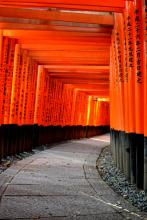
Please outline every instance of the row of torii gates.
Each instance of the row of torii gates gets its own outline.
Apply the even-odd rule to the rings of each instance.
[[[110,125],[111,137],[111,144],[116,165],[124,172],[131,183],[135,183],[139,189],[147,189],[147,89],[146,58],[147,0],[77,0],[30,0],[0,0],[0,7],[0,126],[0,154],[1,158],[24,151],[29,151],[35,146],[63,140],[88,137],[109,131]]]

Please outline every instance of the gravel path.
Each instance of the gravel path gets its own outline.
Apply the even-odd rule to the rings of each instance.
[[[147,213],[147,194],[142,190],[137,190],[136,186],[132,184],[129,183],[125,177],[125,176],[116,166],[114,160],[113,162],[112,152],[110,146],[106,146],[102,151],[97,161],[97,167],[100,174],[103,180],[110,186],[118,193],[124,197],[126,199],[131,202],[134,206],[138,207],[141,211],[146,211]]]
[[[74,219],[81,220],[93,220],[97,219],[102,220],[116,220],[133,219],[131,220],[146,219],[145,214],[134,207],[131,204],[116,193],[102,180],[97,171],[96,166],[96,161],[103,147],[109,144],[109,135],[100,136],[88,139],[76,140],[54,145],[49,149],[42,151],[17,162],[0,175],[0,219],[24,219],[59,220],[70,220]]]

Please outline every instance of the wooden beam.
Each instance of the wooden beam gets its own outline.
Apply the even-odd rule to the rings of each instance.
[[[88,52],[84,51],[55,51],[49,52],[51,51],[30,51],[29,54],[30,56],[34,56],[35,58],[35,56],[46,57],[50,58],[51,57],[55,58],[60,57],[61,59],[64,58],[78,58],[83,59],[87,58],[96,59],[94,58],[101,59],[109,59],[110,55],[109,56],[109,51],[101,51],[100,53],[97,51],[93,51],[89,52],[88,50]]]
[[[85,40],[84,41],[96,42],[101,41],[101,43],[109,42],[110,44],[111,40],[111,33],[89,33],[70,31],[71,32],[62,31],[61,30],[59,35],[59,31],[44,31],[26,30],[19,30],[15,29],[17,30],[5,30],[3,31],[5,36],[20,38],[20,37],[23,39],[31,39],[36,40],[38,39],[43,40],[47,40],[51,39],[55,40],[57,39],[61,41],[62,40],[75,40],[75,38],[77,42]]]
[[[97,48],[100,46],[101,47],[109,47],[110,49],[110,41],[111,40],[107,39],[103,41],[99,39],[97,39],[94,41],[93,41],[88,38],[84,38],[77,40],[79,39],[71,39],[68,37],[67,39],[63,38],[62,40],[58,38],[56,38],[40,39],[36,37],[36,40],[34,37],[33,39],[28,37],[25,38],[21,37],[16,37],[11,34],[7,33],[9,34],[3,36],[9,36],[15,38],[17,38],[20,44],[35,45],[33,46],[38,45],[38,47],[43,46],[43,47],[46,46],[53,45],[54,47],[63,46],[61,45],[67,46],[71,45],[75,47],[75,49],[79,47],[80,46],[85,47],[85,48],[89,46]]]
[[[108,89],[109,87],[109,83],[107,82],[109,82],[108,78],[102,77],[96,80],[95,78],[93,79],[87,79],[81,78],[81,79],[74,77],[75,78],[71,77],[67,77],[63,76],[58,77],[60,76],[55,76],[53,77],[52,75],[52,78],[57,79],[59,79],[63,81],[63,82],[67,81],[72,84],[75,83],[82,84],[80,83],[85,84],[91,84],[95,85],[103,83],[101,84],[105,83],[104,84],[108,83]]]
[[[92,96],[96,96],[100,98],[107,98],[108,100],[109,96],[109,91],[81,91],[82,92],[83,92],[87,95]],[[80,89],[78,90],[80,91]]]
[[[117,2],[113,0],[107,0],[107,1],[102,0],[96,1],[98,0],[91,0],[89,3],[89,0],[70,0],[70,4],[75,5],[87,5],[103,7],[124,7],[125,5],[124,6],[125,1],[123,0],[117,0]],[[1,3],[12,4],[19,4],[17,5],[26,4],[31,4],[35,3],[37,5],[43,4],[41,5],[48,4],[62,4],[64,5],[69,4],[69,0],[41,0],[43,1],[37,0],[31,0],[31,3],[30,0],[1,0]]]
[[[65,5],[65,6],[57,4],[59,5],[52,4],[48,5],[46,5],[42,6],[41,4],[39,5],[34,4],[30,5],[31,4],[27,5],[18,5],[18,3],[16,4],[9,4],[11,3],[5,4],[6,3],[2,4],[0,2],[0,7],[15,8],[24,8],[22,9],[31,8],[38,8],[42,7],[47,8],[51,9],[49,8],[64,10],[70,10],[75,11],[73,10],[78,10],[85,12],[83,11],[99,12],[109,12],[113,13],[111,12],[123,13],[124,8],[120,7],[105,7],[91,6],[87,6],[89,7],[85,6],[77,5],[76,6],[70,5]]]
[[[94,66],[90,66],[84,65],[86,66],[81,66],[77,65],[79,66],[60,65],[56,66],[58,65],[44,65],[44,68],[51,69],[62,69],[67,70],[65,69],[70,70],[68,69],[77,70],[77,69],[80,70],[78,69],[85,70],[89,69],[88,70],[90,69],[91,70],[104,70],[102,69],[110,70],[110,67],[108,66],[97,66],[99,65]]]
[[[72,0],[69,4],[69,0],[42,0],[44,1],[36,0],[31,0],[31,3],[30,0],[18,0],[20,1],[12,0],[1,0],[1,5],[10,7],[14,6],[25,7],[49,7],[67,9],[85,10],[104,11],[111,11],[122,12],[122,11],[125,6],[125,1],[123,0],[116,0],[118,1],[110,0],[105,1],[103,0],[91,0],[89,3],[89,0],[77,0],[79,1]]]
[[[74,56],[68,57],[64,57],[66,56],[59,57],[58,55],[53,57],[54,56],[49,55],[51,56],[46,56],[46,57],[38,55],[38,56],[34,54],[35,55],[31,57],[35,57],[33,58],[40,60],[48,61],[52,62],[50,61],[63,61],[61,62],[65,61],[67,62],[69,61],[70,63],[70,59],[72,61],[78,61],[80,62],[85,61],[83,62],[89,61],[94,62],[92,61],[97,62],[98,62],[98,63],[102,61],[103,62],[109,63],[109,57],[104,58],[95,56],[96,57],[86,57],[86,56],[82,58],[83,57],[75,57],[77,56],[73,57]]]
[[[107,71],[102,70],[100,71],[94,71],[90,70],[80,71],[82,70],[72,71],[73,70],[69,71],[66,71],[62,70],[64,71],[59,70],[61,71],[57,70],[59,71],[55,70],[49,70],[47,71],[51,74],[55,74],[59,75],[61,74],[62,76],[62,74],[66,75],[70,74],[70,75],[72,74],[74,76],[79,74],[83,74],[81,76],[85,74],[88,75],[93,75],[97,77],[101,76],[105,76],[109,77],[109,74],[111,74]]]
[[[94,79],[98,80],[104,78],[108,80],[108,84],[109,82],[109,74],[95,74],[91,73],[87,74],[80,74],[82,73],[78,74],[74,74],[76,73],[70,74],[72,73],[65,73],[67,74],[63,73],[55,73],[49,72],[50,77],[51,76],[57,77],[61,78],[59,77],[64,77],[76,79]]]
[[[54,42],[55,43],[51,42],[53,43],[48,45],[40,44],[21,44],[21,47],[24,49],[28,49],[28,48],[32,51],[51,51],[49,52],[56,51],[73,51],[71,52],[76,51],[86,51],[88,52],[93,51],[97,52],[95,51],[109,51],[110,49],[111,48],[107,45],[104,46],[104,45],[97,44],[93,45],[94,44],[86,45],[76,44],[76,46],[75,48],[75,44],[64,44],[62,41],[62,44],[60,43],[61,44]]]
[[[88,93],[92,95],[93,94],[95,94],[101,92],[105,92],[107,95],[109,92],[109,90],[103,89],[101,88],[97,89],[93,89],[87,88],[83,89],[79,87],[75,88],[79,90],[77,91],[80,91]]]
[[[72,32],[66,32],[62,31],[61,30],[60,35],[58,31],[43,31],[25,30],[3,30],[3,35],[5,36],[17,38],[19,40],[21,44],[29,44],[46,45],[44,44],[53,45],[51,44],[57,45],[61,45],[61,41],[63,45],[74,45],[77,49],[79,45],[84,46],[90,46],[90,45],[96,48],[96,47],[103,46],[110,46],[111,42],[111,37],[110,33],[109,35],[103,33],[103,36],[100,35],[102,34],[98,34],[95,37],[93,33],[90,37],[86,33],[82,33],[85,35],[81,36],[80,37],[80,33]]]
[[[39,57],[33,56],[35,57],[31,57],[40,63],[40,65],[52,64],[55,65],[63,65],[61,64],[65,65],[67,63],[70,65],[109,65],[109,59],[98,59],[94,58],[96,59],[85,58],[81,59],[75,58],[58,58],[60,57],[55,58],[49,57],[51,58],[44,58],[37,56]]]
[[[109,61],[104,61],[106,60],[101,61],[95,60],[82,60],[84,61],[78,60],[59,60],[61,59],[55,60],[49,60],[48,58],[48,60],[36,58],[35,61],[39,61],[37,62],[41,65],[65,65],[67,62],[70,65],[91,65],[89,66],[98,65],[109,65]]]
[[[52,73],[59,74],[68,74],[72,75],[71,74],[75,75],[82,74],[89,74],[97,76],[97,77],[101,75],[109,76],[109,68],[110,70],[109,66],[85,66],[87,65],[83,66],[75,66],[61,65],[63,66],[58,65],[52,66],[54,65],[45,65],[44,68],[45,68],[49,71],[48,72],[52,74]]]
[[[78,83],[71,84],[71,85],[74,89],[75,87],[78,88],[76,87],[83,89],[87,89],[88,88],[92,90],[93,89],[97,89],[101,87],[102,86],[107,86],[105,87],[109,88],[109,84],[107,83],[100,83],[99,85],[95,84],[97,85],[91,84],[87,86],[86,84],[81,84],[77,82]]]
[[[37,24],[33,24],[20,22],[20,21],[16,23],[17,22],[3,22],[3,19],[0,18],[0,27],[1,29],[18,30],[38,30],[51,31],[55,31],[74,32],[97,33],[110,33],[111,35],[111,28],[104,28],[100,27],[96,28],[88,27],[68,26],[61,26],[51,25]]]
[[[109,25],[113,26],[114,24],[114,19],[113,15],[107,14],[100,15],[102,14],[92,14],[74,13],[72,10],[70,13],[68,12],[57,11],[41,10],[24,9],[14,8],[0,7],[0,17],[13,18],[33,19],[38,19],[46,21],[59,21],[70,22],[83,23],[87,23],[105,25]]]

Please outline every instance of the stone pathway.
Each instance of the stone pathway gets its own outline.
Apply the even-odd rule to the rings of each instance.
[[[145,213],[141,213],[134,207],[118,195],[103,182],[96,169],[96,160],[102,148],[109,144],[109,135],[100,136],[88,139],[76,140],[58,144],[54,144],[50,149],[35,154],[18,162],[6,170],[4,173],[0,174],[0,219],[7,219],[11,220],[16,219],[21,219],[25,220],[30,219],[53,220],[96,220],[119,220],[130,219],[134,220],[143,219],[147,219]]]

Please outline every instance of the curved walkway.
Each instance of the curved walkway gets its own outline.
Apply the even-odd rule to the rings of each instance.
[[[143,213],[140,214],[136,208],[132,207],[129,203],[113,192],[101,179],[95,167],[96,165],[96,160],[102,148],[103,147],[109,144],[109,135],[100,136],[88,139],[76,140],[58,144],[54,144],[50,149],[43,151],[18,162],[0,175],[0,193],[1,197],[0,210],[0,219],[34,219],[51,220],[49,219],[58,220],[70,220],[74,219],[81,220],[91,220],[95,219],[104,220],[144,219]]]

